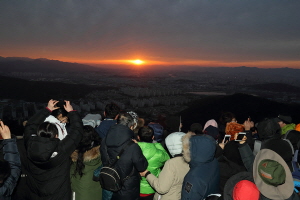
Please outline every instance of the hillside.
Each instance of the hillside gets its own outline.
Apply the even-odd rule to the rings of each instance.
[[[10,99],[23,100],[33,102],[47,102],[50,98],[61,99],[78,99],[82,98],[87,94],[94,90],[106,90],[110,88],[106,87],[89,86],[81,84],[69,84],[54,82],[30,81],[25,80],[21,79],[2,76],[0,76],[1,94],[1,99]]]
[[[285,104],[272,101],[262,98],[244,94],[236,94],[228,96],[216,96],[204,98],[196,101],[190,104],[189,108],[181,112],[180,114],[183,120],[184,131],[186,131],[192,123],[198,122],[204,125],[208,119],[214,119],[218,121],[223,111],[224,112],[231,112],[235,114],[239,123],[242,123],[250,116],[253,121],[257,122],[267,117],[271,118],[279,115],[277,114],[284,114],[289,115],[293,118],[293,122],[300,123],[300,104]]]

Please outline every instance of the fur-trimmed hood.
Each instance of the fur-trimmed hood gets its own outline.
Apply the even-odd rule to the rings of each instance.
[[[191,132],[189,132],[182,138],[183,150],[183,158],[184,158],[186,162],[190,163],[190,165],[197,165],[200,163],[205,163],[213,161],[216,148],[215,140],[211,137],[206,135],[195,135]]]
[[[93,160],[99,157],[100,157],[100,149],[99,151],[100,146],[97,146],[87,151],[83,154],[83,160],[84,162],[88,162]],[[78,157],[78,152],[76,149],[71,155],[72,161],[75,162],[77,161]]]

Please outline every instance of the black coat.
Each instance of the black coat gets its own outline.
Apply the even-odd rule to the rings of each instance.
[[[29,120],[25,129],[24,137],[25,147],[27,151],[28,162],[24,164],[28,171],[27,183],[30,190],[30,200],[56,200],[60,199],[65,200],[71,199],[70,175],[70,155],[76,148],[82,138],[83,128],[81,119],[76,111],[69,112],[68,117],[70,120],[70,131],[68,131],[68,135],[62,140],[55,138],[46,138],[33,135],[37,133],[38,127],[50,113],[47,109],[43,109],[36,114]],[[51,158],[52,153],[57,154],[57,155]]]
[[[139,199],[140,189],[140,177],[139,172],[145,171],[147,169],[148,163],[141,150],[138,144],[132,144],[126,149],[119,159],[116,164],[117,169],[121,178],[124,179],[129,176],[129,177],[124,183],[120,191],[114,193],[112,199],[113,200],[119,199],[122,200],[134,200]],[[111,127],[107,135],[103,140],[100,149],[103,165],[107,165],[109,161],[114,160],[122,148],[126,146],[128,142],[130,142],[134,135],[133,131],[131,131],[128,127],[118,124]]]
[[[225,185],[229,178],[236,174],[240,172],[247,171],[245,167],[237,164],[237,163],[231,161],[226,158],[227,157],[222,156],[219,158],[218,159],[220,171],[220,187],[219,189],[221,194],[223,194]]]
[[[17,147],[16,142],[16,138],[12,138],[14,139],[4,139],[2,142],[3,148],[4,160],[8,162],[10,166],[10,173],[9,177],[5,180],[3,184],[0,188],[0,200],[9,199],[10,199],[10,195],[12,194],[17,182],[20,175],[21,169],[21,165],[20,156]]]

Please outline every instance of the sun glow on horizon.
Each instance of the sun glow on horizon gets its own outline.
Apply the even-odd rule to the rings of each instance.
[[[137,60],[132,60],[128,61],[136,65],[140,65],[145,63],[145,62],[139,59],[135,59]]]

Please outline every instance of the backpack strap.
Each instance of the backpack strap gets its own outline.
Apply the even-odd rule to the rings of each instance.
[[[294,149],[294,148],[292,144],[289,139],[282,139],[285,141],[290,145],[292,152],[293,156],[295,152]]]
[[[113,162],[109,164],[109,167],[111,167],[115,165],[116,163],[120,158],[120,157],[127,148],[133,144],[135,143],[131,140],[126,144],[126,146],[122,148],[122,149],[118,154]],[[109,159],[109,156],[107,150],[107,145],[106,147],[105,150],[106,148],[106,153],[108,157]],[[106,146],[106,143],[105,144]]]
[[[259,151],[260,151],[262,143],[260,140],[255,140],[253,153],[254,155],[255,157]]]

